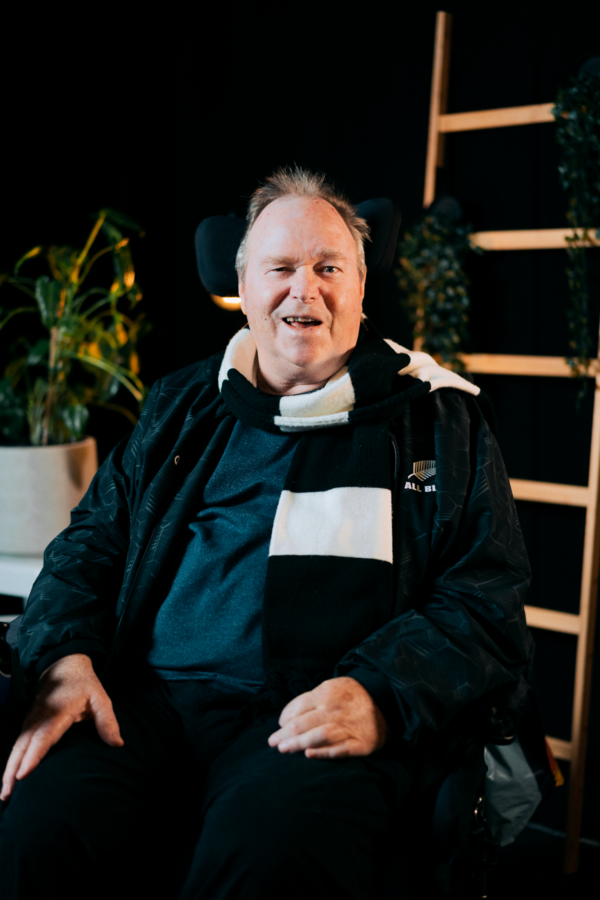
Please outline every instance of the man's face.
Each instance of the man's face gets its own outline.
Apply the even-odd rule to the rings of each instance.
[[[239,285],[242,307],[257,345],[260,367],[267,377],[281,373],[283,380],[309,383],[328,378],[344,365],[357,341],[364,293],[364,281],[359,275],[356,245],[343,219],[327,201],[321,199],[281,198],[267,205],[250,231],[245,281]]]

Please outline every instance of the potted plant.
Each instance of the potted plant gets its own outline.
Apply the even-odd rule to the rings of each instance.
[[[402,293],[402,302],[413,328],[414,349],[422,349],[429,353],[441,364],[460,371],[464,367],[459,355],[467,339],[470,306],[469,281],[464,270],[464,261],[470,251],[481,252],[469,239],[470,226],[459,225],[462,211],[457,201],[443,194],[399,243],[400,265],[396,272]]]
[[[97,467],[96,440],[84,434],[90,406],[96,405],[124,414],[135,424],[136,415],[119,401],[118,392],[123,388],[131,394],[141,409],[146,391],[138,375],[137,341],[144,326],[143,313],[132,318],[132,310],[143,297],[136,280],[128,238],[121,229],[140,232],[139,226],[126,216],[110,208],[99,211],[95,223],[81,251],[68,246],[33,247],[18,260],[12,274],[0,275],[1,300],[8,299],[10,305],[0,304],[0,331],[18,316],[36,316],[37,322],[10,344],[10,360],[0,380],[0,554],[39,555],[50,540],[69,523],[69,510],[79,502]],[[112,283],[108,288],[89,285],[90,272],[101,257],[112,257]],[[23,273],[43,261],[45,271],[31,278]],[[101,234],[107,241],[99,250],[96,245]]]

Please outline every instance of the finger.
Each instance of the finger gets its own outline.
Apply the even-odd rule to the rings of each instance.
[[[29,730],[21,733],[12,750],[4,771],[2,779],[2,790],[0,793],[0,800],[4,801],[11,795],[16,778],[17,771],[19,770],[22,760],[33,735],[33,731]]]
[[[28,776],[39,764],[53,745],[57,742],[73,723],[73,717],[63,714],[55,716],[39,725],[33,733],[16,774],[16,779],[21,780]]]
[[[33,738],[38,730],[45,720],[43,712],[36,704],[25,719],[21,732],[14,745],[4,771],[3,778],[3,788],[0,794],[0,799],[4,800],[12,793],[17,775]]]
[[[325,724],[283,741],[278,746],[278,750],[283,753],[291,753],[306,749],[310,747],[322,747],[335,744],[346,738],[346,735],[338,726],[330,724]]]
[[[330,759],[347,757],[357,755],[364,755],[352,752],[352,747],[348,741],[341,741],[339,743],[323,747],[312,747],[308,748],[304,751],[306,758],[323,759]]]
[[[95,692],[90,698],[90,708],[98,734],[104,742],[110,746],[123,746],[124,742],[120,734],[119,726],[114,711],[112,703],[106,692],[102,689]]]
[[[330,720],[325,710],[315,709],[297,716],[287,722],[284,727],[273,733],[268,740],[270,746],[278,746],[281,742],[292,738],[319,726],[327,724]]]
[[[285,706],[280,716],[279,721],[280,726],[284,726],[293,718],[317,707],[317,703],[314,696],[314,692],[310,691],[302,694],[296,697]]]

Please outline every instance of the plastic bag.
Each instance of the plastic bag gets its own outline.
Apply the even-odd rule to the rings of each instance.
[[[486,775],[484,811],[491,838],[501,846],[512,843],[528,822],[541,802],[551,795],[555,787],[560,786],[564,780],[545,738],[538,706],[534,695],[530,690],[515,740],[509,745],[485,745],[484,757],[488,770]]]

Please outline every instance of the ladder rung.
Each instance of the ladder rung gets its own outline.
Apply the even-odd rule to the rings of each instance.
[[[533,105],[459,113],[445,114],[440,115],[438,119],[438,130],[443,133],[456,132],[548,122],[555,122],[554,116],[550,113],[555,103]]]
[[[471,354],[457,354],[464,366],[466,371],[481,374],[494,374],[522,376],[572,377],[572,370],[564,357],[536,356],[501,354],[475,353]],[[594,377],[600,373],[600,361],[595,359],[590,362],[588,373],[589,377]]]
[[[590,500],[590,495],[588,487],[519,479],[510,479],[514,499],[537,502],[582,507],[587,507]]]
[[[545,737],[555,758],[568,761],[572,759],[572,742],[548,736]]]
[[[580,632],[580,617],[581,616],[543,608],[526,605],[524,606],[528,626],[567,634],[578,635]]]
[[[548,229],[535,229],[492,231],[475,232],[469,236],[472,243],[487,251],[529,250],[544,249],[567,249],[566,237],[571,237],[577,235],[571,228],[550,228]],[[595,237],[596,227],[588,229],[588,240],[585,245],[594,246],[600,246],[600,240]]]

